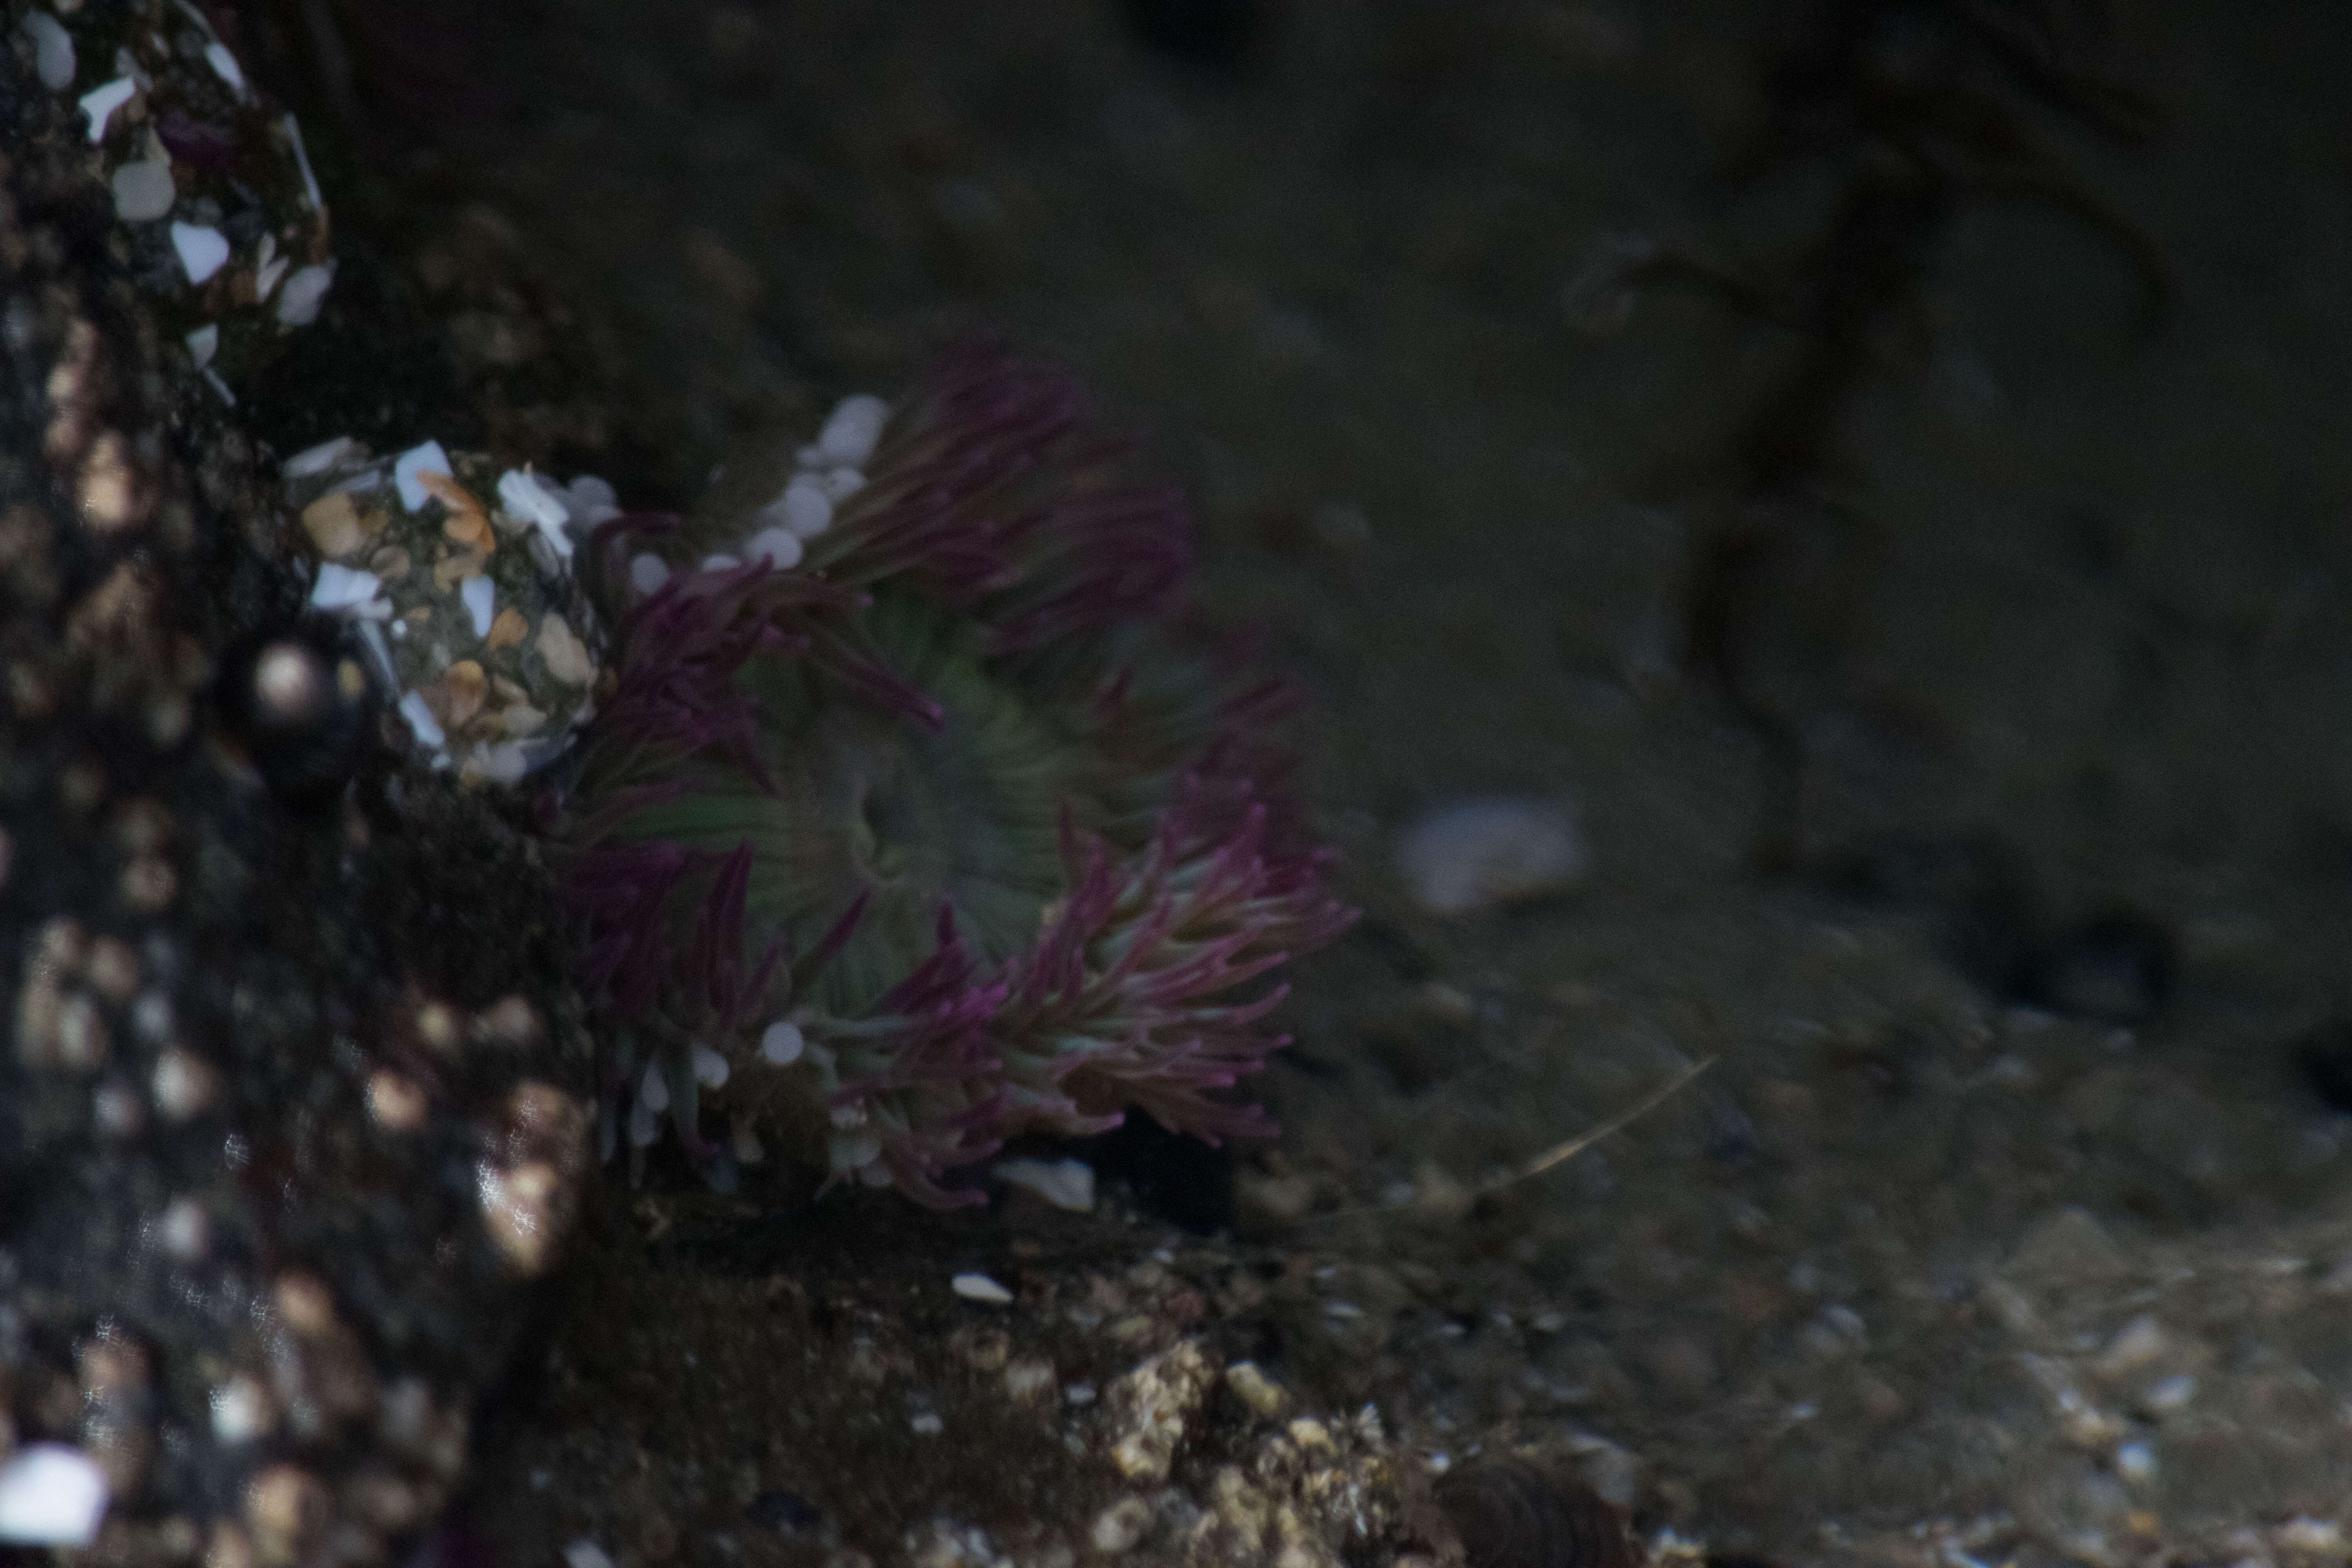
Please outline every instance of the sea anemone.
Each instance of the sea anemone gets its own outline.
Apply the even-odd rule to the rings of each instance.
[[[1182,604],[1192,550],[1181,495],[1128,476],[1129,445],[1104,433],[1076,378],[977,341],[938,360],[895,412],[872,397],[845,401],[772,501],[696,519],[627,515],[600,529],[587,563],[615,608],[615,681],[588,732],[556,829],[584,991],[612,1024],[605,1074],[604,1144],[640,1152],[671,1128],[696,1165],[718,1181],[774,1141],[829,1172],[943,1207],[982,1200],[942,1178],[1024,1133],[1095,1134],[1139,1106],[1170,1128],[1210,1140],[1271,1133],[1270,1119],[1229,1091],[1286,1041],[1263,1025],[1286,989],[1266,978],[1289,957],[1329,942],[1353,917],[1326,889],[1329,852],[1307,842],[1286,799],[1271,730],[1288,705],[1284,683],[1254,675],[1240,647],[1204,633]]]

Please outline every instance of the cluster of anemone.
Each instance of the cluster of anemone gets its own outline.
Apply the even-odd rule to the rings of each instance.
[[[1213,1140],[1272,1132],[1266,1114],[1234,1092],[1284,1042],[1265,1021],[1285,994],[1271,972],[1343,930],[1351,916],[1327,888],[1329,853],[1308,842],[1286,795],[1272,732],[1288,702],[1284,683],[1253,674],[1245,650],[1199,627],[1185,604],[1192,535],[1180,492],[1130,477],[1128,444],[1105,433],[1075,378],[979,342],[946,354],[896,410],[867,397],[843,403],[772,501],[702,520],[628,515],[600,529],[588,563],[617,612],[615,679],[591,730],[558,825],[566,905],[579,931],[583,986],[611,1022],[603,1127],[607,1152],[641,1152],[672,1131],[697,1167],[721,1183],[775,1143],[845,1181],[892,1186],[935,1206],[981,1201],[953,1173],[1025,1133],[1095,1134],[1139,1108],[1171,1129]]]

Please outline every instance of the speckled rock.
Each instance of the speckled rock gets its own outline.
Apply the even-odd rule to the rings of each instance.
[[[529,470],[506,468],[478,454],[450,455],[432,441],[393,458],[373,459],[365,447],[344,437],[287,460],[286,501],[298,513],[313,570],[311,605],[351,623],[401,725],[430,767],[455,767],[462,783],[513,784],[560,752],[592,711],[602,671],[602,631],[572,568],[573,554],[595,524],[618,514],[610,488],[590,477],[562,488]]]
[[[472,803],[356,745],[333,789],[287,797],[257,765],[253,714],[336,732],[368,685],[343,647],[301,625],[302,587],[257,547],[279,536],[246,440],[184,355],[161,348],[148,240],[121,222],[111,143],[97,157],[72,91],[48,89],[26,5],[9,5],[0,52],[0,1532],[21,1543],[95,1546],[98,1562],[369,1563],[430,1521],[466,1469],[471,1400],[500,1364],[535,1279],[552,1268],[583,1181],[585,1114],[563,1071],[575,1023],[533,853]],[[121,32],[152,106],[192,93],[179,41],[194,12],[89,3],[72,18],[89,86],[90,41]],[[83,1486],[101,1512],[17,1506],[33,1476],[53,1501]],[[230,81],[198,34],[195,67]]]

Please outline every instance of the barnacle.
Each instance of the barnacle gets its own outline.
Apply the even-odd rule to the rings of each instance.
[[[591,728],[558,823],[566,903],[581,932],[583,988],[616,1026],[606,1068],[604,1140],[643,1149],[670,1125],[695,1163],[716,1178],[764,1151],[762,1132],[823,1156],[828,1171],[944,1206],[980,1200],[941,1178],[1023,1131],[1097,1132],[1139,1106],[1171,1128],[1213,1139],[1270,1131],[1264,1111],[1223,1095],[1282,1042],[1259,1026],[1284,992],[1261,977],[1339,931],[1352,916],[1325,889],[1328,853],[1307,843],[1286,799],[1267,729],[1287,700],[1281,682],[1254,678],[1236,648],[1192,631],[1181,610],[1191,551],[1181,495],[1127,477],[1123,444],[1102,434],[1076,380],[979,341],[947,353],[896,412],[863,397],[844,404],[774,500],[694,520],[624,516],[601,530],[587,565],[617,602],[616,683]],[[705,1110],[725,1113],[732,1134],[712,1136]]]

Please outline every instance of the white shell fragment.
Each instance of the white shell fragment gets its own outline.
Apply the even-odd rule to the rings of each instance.
[[[355,609],[374,600],[381,586],[381,580],[373,573],[347,567],[332,563],[320,564],[310,595],[311,606],[324,611],[336,612]]]
[[[761,513],[763,521],[779,514],[783,526],[802,540],[815,538],[830,527],[834,505],[819,484],[805,476],[793,479],[778,500]]]
[[[597,476],[583,474],[574,478],[562,494],[575,527],[593,528],[623,514],[617,503],[617,493],[609,482]]]
[[[496,585],[488,576],[478,575],[463,580],[459,585],[459,594],[470,618],[476,637],[487,637],[496,617]]]
[[[249,90],[240,65],[231,51],[222,43],[215,41],[206,46],[204,52],[207,62],[223,81],[230,87],[241,102],[248,98]]]
[[[1013,1293],[988,1275],[977,1272],[966,1272],[954,1275],[950,1283],[954,1294],[964,1299],[994,1305],[1008,1305],[1015,1300]]]
[[[0,1467],[0,1542],[40,1545],[82,1547],[93,1542],[109,1501],[109,1486],[98,1465],[78,1448],[55,1443],[36,1443],[20,1450]]]
[[[761,1053],[762,1060],[772,1066],[786,1066],[799,1059],[805,1045],[801,1030],[790,1021],[779,1019],[768,1026],[761,1037]]]
[[[210,279],[229,259],[232,247],[217,228],[175,222],[171,226],[172,240],[191,284],[201,285]]]
[[[127,75],[109,81],[83,95],[79,101],[80,108],[90,121],[89,139],[93,145],[103,141],[111,115],[132,97],[138,89],[137,82]]]
[[[565,530],[572,513],[563,498],[537,475],[527,470],[508,470],[499,480],[498,490],[501,504],[511,513],[539,529],[560,560],[569,561],[573,553],[573,542]]]
[[[839,402],[822,428],[816,445],[824,458],[840,465],[860,466],[872,455],[889,416],[889,405],[884,399],[869,395],[856,395]]]
[[[331,471],[363,458],[366,449],[355,437],[341,435],[307,448],[287,458],[282,465],[282,476],[289,480]]]
[[[448,476],[452,474],[452,464],[445,449],[437,440],[430,440],[402,453],[395,461],[394,479],[403,506],[410,511],[420,510],[431,495],[416,477],[420,472],[431,471]]]
[[[1077,1213],[1092,1212],[1095,1202],[1095,1172],[1082,1161],[1070,1157],[1054,1163],[1024,1158],[1003,1161],[992,1167],[992,1174],[1007,1184],[1031,1193],[1056,1207]]]
[[[562,1553],[567,1568],[614,1568],[614,1561],[609,1553],[593,1539],[583,1537],[573,1541],[563,1548]]]
[[[287,279],[279,294],[277,313],[280,323],[289,328],[306,326],[315,321],[332,283],[337,262],[330,260],[303,267]]]
[[[219,329],[217,323],[209,323],[186,333],[184,342],[197,369],[202,370],[207,367],[217,352],[219,343]]]
[[[1581,878],[1587,854],[1571,804],[1560,799],[1497,797],[1443,806],[1422,816],[1401,836],[1396,851],[1397,866],[1416,901],[1432,914],[1454,916],[1561,890]]]
[[[446,744],[446,734],[422,694],[411,690],[404,696],[399,705],[399,710],[420,743],[430,748],[438,748]]]
[[[111,183],[117,214],[125,222],[146,222],[169,215],[178,197],[168,158],[152,158],[126,163],[114,171]]]
[[[803,560],[803,547],[798,537],[783,528],[767,528],[753,535],[743,542],[741,547],[745,560],[764,560],[779,570],[790,570]]]
[[[697,1082],[705,1089],[717,1089],[724,1087],[730,1077],[730,1066],[724,1056],[707,1046],[698,1043],[692,1047],[692,1068]]]
[[[306,197],[312,211],[320,211],[324,207],[321,193],[310,161],[296,115],[289,112],[283,116],[281,124],[304,182]]]
[[[641,552],[632,557],[628,568],[631,584],[640,594],[650,595],[660,589],[668,580],[669,573],[667,563],[649,552]]]
[[[77,69],[76,49],[71,36],[55,17],[39,11],[27,12],[20,27],[35,47],[37,73],[46,89],[61,92],[72,86]]]

